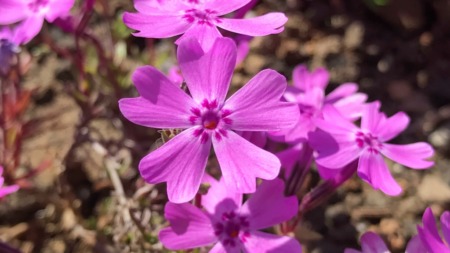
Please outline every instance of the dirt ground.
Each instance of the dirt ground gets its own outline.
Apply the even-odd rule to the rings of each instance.
[[[416,234],[416,225],[421,223],[421,216],[426,206],[431,206],[436,215],[450,209],[450,16],[450,0],[388,0],[380,1],[310,0],[265,0],[258,4],[254,15],[278,10],[287,13],[289,20],[282,34],[252,39],[250,53],[235,74],[232,85],[238,88],[263,68],[272,68],[282,73],[289,79],[296,64],[306,64],[312,68],[324,66],[331,72],[330,90],[343,82],[357,82],[361,90],[369,95],[369,101],[380,100],[388,116],[400,110],[407,112],[412,119],[410,127],[393,142],[404,143],[428,141],[436,148],[435,167],[425,171],[415,171],[396,164],[390,164],[392,173],[405,191],[400,197],[390,198],[376,191],[356,177],[351,179],[323,205],[308,213],[295,232],[307,253],[339,253],[346,247],[358,248],[358,237],[369,229],[381,234],[393,252],[403,252],[410,237]],[[25,173],[28,168],[36,168],[45,161],[51,165],[32,179],[31,185],[12,195],[0,203],[0,239],[25,252],[61,253],[66,252],[165,252],[157,239],[157,231],[166,225],[161,214],[165,203],[164,185],[146,185],[139,176],[136,168],[140,158],[160,144],[160,132],[133,125],[121,116],[117,107],[117,98],[136,95],[128,75],[139,65],[152,64],[165,71],[175,62],[173,40],[146,40],[129,36],[110,35],[112,29],[120,30],[120,12],[133,9],[131,4],[113,0],[108,11],[96,5],[97,15],[91,20],[90,29],[99,37],[117,71],[122,92],[116,93],[101,74],[90,71],[88,78],[98,91],[91,105],[100,113],[90,114],[68,91],[75,82],[77,73],[72,64],[43,43],[42,36],[36,39],[23,53],[33,55],[33,64],[25,79],[24,86],[35,91],[26,115],[26,120],[37,119],[41,122],[25,140],[18,173]],[[56,28],[47,26],[50,36],[56,37],[60,47],[73,47],[73,43]],[[311,185],[319,181],[318,174],[313,171],[308,179]],[[124,57],[116,56],[122,47],[128,48]],[[88,64],[95,64],[95,60],[87,59]]]

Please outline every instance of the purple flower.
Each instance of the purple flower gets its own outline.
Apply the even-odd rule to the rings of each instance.
[[[385,114],[379,112],[380,103],[378,101],[368,104],[362,116],[360,129],[350,121],[346,120],[333,106],[326,106],[323,111],[323,115],[324,119],[317,119],[316,124],[322,131],[317,131],[309,135],[309,140],[312,146],[317,150],[319,154],[316,161],[319,165],[328,168],[341,168],[358,158],[358,175],[365,181],[372,185],[373,188],[382,190],[385,194],[396,196],[401,193],[402,189],[394,179],[390,173],[387,165],[383,159],[383,155],[396,162],[405,166],[415,169],[422,169],[431,167],[434,163],[431,161],[425,160],[432,156],[434,152],[431,146],[426,143],[418,143],[403,145],[388,144],[386,142],[394,138],[408,126],[409,122],[409,118],[405,113],[400,112],[388,118]]]
[[[210,251],[215,253],[222,252],[270,252],[301,253],[301,246],[296,239],[285,236],[279,236],[258,231],[258,230],[268,228],[291,218],[298,213],[298,202],[295,196],[287,197],[283,196],[284,184],[280,179],[263,182],[252,196],[242,205],[242,195],[234,192],[232,188],[228,188],[222,179],[219,183],[213,178],[207,177],[206,181],[211,185],[207,194],[201,199],[204,210],[198,208],[189,203],[179,204],[167,203],[165,207],[165,216],[171,226],[160,231],[159,237],[164,246],[172,250],[179,250],[200,247],[215,244]]]
[[[4,167],[0,166],[0,198],[6,197],[5,196],[15,192],[19,190],[19,186],[18,185],[4,186],[4,179],[2,176],[3,172],[3,168]]]
[[[22,36],[26,37],[28,41],[35,37],[38,34],[42,27],[44,19],[51,23],[58,17],[66,15],[70,10],[74,4],[74,0],[0,0],[0,25],[7,25],[22,21],[24,28]]]
[[[198,39],[203,49],[207,51],[213,44],[216,38],[222,37],[217,27],[240,34],[252,36],[261,36],[283,32],[283,26],[287,21],[287,17],[281,13],[271,13],[258,17],[246,19],[232,19],[221,17],[244,6],[252,0],[230,0],[226,1],[212,0],[193,0],[153,1],[135,0],[135,7],[139,13],[125,13],[123,18],[126,25],[131,28],[140,31],[134,34],[135,36],[151,38],[167,38],[182,34],[184,34],[176,43],[187,38],[193,37]]]
[[[373,232],[367,232],[362,235],[360,239],[361,245],[361,251],[356,250],[352,249],[345,249],[344,253],[391,253],[382,239],[379,235]]]
[[[356,93],[358,86],[353,83],[344,83],[325,97],[325,90],[329,81],[329,72],[324,68],[319,68],[312,72],[308,71],[307,67],[303,65],[298,65],[293,72],[293,86],[289,86],[284,96],[285,100],[297,103],[300,113],[300,117],[296,125],[291,129],[272,134],[277,135],[284,135],[284,141],[291,142],[307,139],[308,132],[316,130],[315,119],[322,117],[322,108],[328,104],[334,105],[335,108],[349,119],[355,120],[361,116],[364,104],[368,96],[361,93]]]
[[[360,251],[352,249],[345,249],[344,253],[390,253],[390,252],[383,240],[379,235],[373,232],[367,232],[360,238],[361,246],[362,250]],[[406,248],[405,253],[447,253],[450,251],[427,251],[424,247],[419,237],[420,236],[414,236],[408,243]]]
[[[420,251],[426,253],[450,253],[450,212],[446,211],[441,215],[440,219],[441,223],[441,227],[444,240],[442,240],[436,225],[435,219],[431,208],[427,208],[424,213],[422,220],[424,226],[418,226],[418,235],[422,244],[428,251]]]
[[[141,96],[137,98],[123,99],[119,101],[120,110],[126,118],[133,122],[147,127],[187,129],[141,160],[139,167],[142,176],[149,183],[167,182],[169,200],[177,203],[186,202],[192,199],[199,188],[212,144],[220,165],[225,184],[241,193],[250,193],[256,190],[255,178],[273,179],[279,174],[280,162],[276,156],[256,146],[243,138],[233,131],[272,131],[290,127],[298,120],[298,110],[294,104],[279,101],[287,85],[285,78],[273,70],[265,70],[260,72],[241,89],[225,101],[236,60],[236,46],[232,40],[227,38],[218,38],[209,52],[204,53],[197,40],[191,39],[180,44],[178,51],[178,61],[192,98],[165,77],[162,73],[150,66],[138,68],[132,77],[133,81]]]

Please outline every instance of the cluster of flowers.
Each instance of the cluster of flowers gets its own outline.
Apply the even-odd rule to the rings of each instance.
[[[392,196],[399,195],[402,190],[390,173],[383,156],[410,168],[423,169],[431,167],[434,163],[428,160],[433,154],[433,148],[427,143],[397,145],[386,143],[402,132],[409,124],[409,117],[403,111],[389,117],[380,111],[380,102],[366,103],[367,95],[357,92],[357,85],[352,83],[343,84],[329,94],[324,94],[330,76],[324,68],[310,73],[303,65],[294,70],[294,86],[288,86],[284,77],[271,69],[261,71],[242,88],[226,99],[238,53],[235,41],[223,37],[216,27],[250,36],[261,36],[281,32],[287,19],[283,13],[272,13],[249,19],[231,19],[222,17],[243,7],[251,1],[234,0],[225,2],[196,0],[164,1],[135,0],[136,13],[125,13],[124,21],[127,26],[138,31],[133,35],[150,38],[165,38],[182,35],[176,42],[178,46],[177,55],[181,76],[175,79],[186,81],[190,96],[176,83],[151,66],[139,67],[131,77],[141,97],[119,100],[120,110],[126,118],[137,124],[154,128],[186,129],[142,159],[139,165],[140,174],[150,184],[166,182],[169,201],[164,214],[171,225],[160,232],[160,239],[169,249],[185,249],[205,246],[218,242],[209,252],[302,252],[298,241],[289,237],[273,235],[257,231],[290,219],[298,213],[298,202],[295,196],[284,196],[284,182],[278,178],[281,166],[285,168],[285,176],[289,178],[302,163],[306,169],[314,157],[321,176],[325,179],[347,178],[341,174],[356,171],[360,177],[374,188]],[[204,172],[212,145],[223,176],[218,182]],[[267,138],[288,144],[289,148],[276,154],[263,149]],[[421,233],[427,247],[425,235],[429,232],[435,235],[427,223]],[[198,194],[202,182],[210,186],[206,194]],[[254,193],[242,206],[242,194]],[[189,203],[196,195],[201,201],[195,205]],[[369,234],[363,237],[363,249],[370,247],[365,242]],[[256,178],[267,180],[257,187]],[[430,252],[437,252],[431,244]]]
[[[359,177],[376,189],[392,196],[399,195],[402,190],[390,173],[384,157],[414,169],[426,169],[434,164],[428,160],[433,154],[433,148],[427,143],[396,145],[387,143],[402,132],[409,124],[409,117],[403,111],[389,117],[380,111],[380,102],[366,103],[367,95],[357,92],[357,85],[352,83],[343,84],[326,96],[325,89],[329,80],[329,73],[324,68],[309,72],[305,66],[298,66],[293,72],[293,86],[288,86],[285,77],[273,70],[262,70],[242,88],[227,99],[227,94],[236,63],[242,59],[235,41],[243,37],[224,38],[217,27],[249,37],[281,33],[288,18],[282,13],[272,13],[247,19],[223,17],[247,7],[255,1],[249,0],[134,0],[137,13],[125,13],[124,21],[127,26],[138,31],[133,35],[150,38],[166,38],[182,35],[177,41],[177,57],[181,76],[176,77],[176,83],[151,66],[140,67],[134,73],[132,79],[141,97],[121,99],[118,106],[125,117],[136,124],[154,128],[185,130],[142,159],[139,165],[140,174],[149,183],[167,183],[168,201],[164,213],[171,226],[159,232],[161,241],[168,249],[187,249],[215,244],[209,252],[301,252],[301,247],[296,239],[258,231],[291,219],[298,213],[299,204],[294,190],[287,197],[284,182],[280,177],[280,169],[284,167],[284,179],[296,178],[298,185],[302,182],[298,174],[306,174],[313,159],[322,178],[334,182],[333,187],[338,186],[356,171]],[[0,25],[7,25],[0,31],[0,65],[5,66],[11,54],[17,52],[18,46],[31,40],[41,29],[44,19],[50,22],[67,15],[75,0],[0,0]],[[450,252],[449,247],[440,239],[430,209],[424,214],[424,227],[418,227],[419,239],[413,239],[408,248],[427,249],[421,252]],[[386,247],[376,235],[369,233],[362,237],[363,252],[387,252]],[[212,145],[223,176],[217,181],[205,172]],[[277,153],[264,149],[267,139],[288,144],[287,149]],[[445,212],[441,219],[444,238],[450,242],[449,214]],[[17,190],[17,185],[0,189],[0,197]],[[210,187],[205,195],[198,193],[202,183]],[[189,95],[179,86],[184,79],[189,91]],[[253,194],[243,205],[243,194]],[[197,196],[199,201],[195,205],[188,203]],[[257,177],[265,181],[257,185]],[[18,23],[13,29],[8,26]]]

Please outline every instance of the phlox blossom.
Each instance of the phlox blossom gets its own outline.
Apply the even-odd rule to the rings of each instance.
[[[383,158],[383,155],[392,160],[405,166],[415,169],[423,169],[431,167],[434,163],[428,160],[434,153],[433,148],[428,144],[423,142],[404,145],[389,144],[387,142],[395,137],[403,131],[409,125],[409,118],[405,113],[401,112],[389,117],[379,111],[380,103],[378,102],[368,103],[362,115],[361,123],[361,127],[358,127],[350,121],[346,119],[332,106],[326,106],[323,111],[323,119],[316,119],[316,126],[322,130],[314,132],[309,135],[309,140],[314,149],[318,151],[318,156],[315,161],[321,166],[332,169],[337,169],[341,168],[355,160],[359,160],[357,171],[358,175],[365,181],[369,183],[373,188],[381,190],[386,194],[394,196],[400,194],[402,190],[390,173],[388,167]]]
[[[440,218],[441,226],[442,233],[444,240],[442,240],[436,225],[435,219],[431,208],[427,208],[424,213],[422,219],[423,225],[417,227],[418,232],[418,236],[422,245],[427,250],[420,253],[450,253],[450,212],[446,211],[442,214]]]
[[[51,23],[59,17],[67,15],[74,4],[75,0],[0,0],[0,25],[9,25],[21,21],[24,28],[22,37],[23,36],[30,40],[38,34],[43,26],[44,19]]]
[[[204,50],[208,50],[213,44],[215,39],[222,36],[217,27],[236,33],[251,36],[261,36],[283,32],[283,26],[287,21],[287,17],[281,13],[270,13],[262,16],[246,19],[236,19],[224,18],[223,16],[236,10],[244,6],[252,0],[229,0],[225,1],[215,0],[173,0],[157,1],[135,0],[135,7],[139,13],[125,13],[123,18],[125,25],[140,32],[133,33],[135,36],[151,38],[167,38],[183,34],[177,42],[178,45],[181,40],[192,37],[198,39]]]
[[[274,70],[262,70],[242,88],[225,101],[227,93],[236,62],[236,44],[229,38],[218,38],[209,52],[205,53],[195,39],[187,40],[180,44],[178,51],[179,66],[192,98],[157,70],[150,66],[138,68],[133,75],[132,79],[141,96],[119,100],[119,107],[124,116],[134,123],[149,127],[186,129],[165,144],[142,159],[139,165],[140,174],[149,183],[167,182],[167,189],[169,200],[178,203],[186,202],[192,199],[199,188],[211,148],[213,146],[226,184],[240,193],[250,193],[255,191],[257,178],[272,180],[279,174],[280,162],[276,156],[256,146],[233,131],[275,131],[290,127],[298,120],[299,114],[295,104],[279,101],[287,86],[285,78]]]
[[[4,167],[0,166],[0,198],[6,197],[5,196],[15,192],[19,190],[19,186],[18,185],[4,186],[4,178],[2,177],[3,173],[3,168]]]
[[[300,112],[300,117],[296,125],[292,128],[278,133],[274,133],[274,135],[284,135],[284,141],[289,142],[304,141],[308,138],[308,133],[316,129],[315,118],[322,118],[322,108],[326,105],[331,104],[343,115],[349,119],[354,120],[360,117],[363,109],[364,104],[368,96],[362,93],[357,93],[358,86],[354,83],[346,83],[342,84],[329,94],[325,96],[325,90],[329,82],[329,72],[324,68],[319,68],[310,72],[305,65],[298,65],[293,72],[293,86],[288,86],[284,96],[287,101],[296,103]]]
[[[361,251],[356,250],[352,249],[345,249],[344,253],[389,253],[391,252],[386,245],[381,237],[377,234],[369,231],[363,234],[360,239],[361,247]],[[417,237],[413,237],[408,243],[405,253],[427,253],[425,249],[422,245],[420,241]],[[441,252],[444,253],[446,252]]]
[[[179,204],[167,203],[165,207],[165,218],[170,222],[170,226],[160,231],[159,237],[164,246],[173,250],[189,249],[215,244],[209,252],[219,252],[236,253],[240,252],[259,253],[270,252],[301,253],[301,246],[296,239],[285,236],[278,236],[257,230],[268,228],[291,218],[298,213],[298,202],[295,196],[286,197],[283,195],[284,187],[283,181],[279,179],[263,182],[246,202],[242,205],[242,194],[236,193],[221,180],[219,182],[212,178],[205,176],[205,181],[209,183],[210,187],[206,195],[202,195],[201,202],[205,210],[203,210],[189,203]]]

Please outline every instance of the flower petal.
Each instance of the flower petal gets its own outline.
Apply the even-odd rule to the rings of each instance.
[[[5,187],[1,187],[1,186],[3,183],[2,181],[0,184],[0,198],[1,198],[12,193],[16,192],[21,188],[17,185],[13,185]],[[4,179],[2,178],[0,178],[0,179]]]
[[[57,18],[63,16],[68,15],[70,11],[74,4],[75,0],[52,0],[48,5],[48,11],[45,15],[46,20],[51,23]]]
[[[196,207],[188,203],[180,204],[175,204],[168,202],[165,207],[165,218],[170,222],[170,226],[161,230],[159,234],[159,238],[165,247],[172,250],[178,250],[187,249],[210,245],[218,240],[214,233],[214,229],[208,216]]]
[[[141,96],[137,98],[128,98],[119,100],[119,107],[123,115],[129,120],[136,124],[154,128],[190,128],[192,124],[189,119],[191,109],[197,107],[197,104],[180,88],[175,85],[160,72],[151,66],[139,67],[133,74],[132,79]]]
[[[205,9],[209,9],[214,11],[216,12],[218,16],[224,15],[232,12],[244,6],[252,0],[234,0],[220,1],[214,0],[216,1],[206,1],[205,5]]]
[[[302,152],[304,145],[303,143],[300,143],[296,145],[288,148],[276,154],[276,155],[280,160],[282,168],[286,169],[284,174],[286,178],[290,176],[293,170],[295,165],[299,162],[300,154],[302,154]]]
[[[333,105],[339,112],[342,115],[347,119],[353,121],[354,121],[361,117],[363,113],[365,107],[365,103],[367,99],[367,95],[362,93],[355,93],[357,94],[350,95],[335,102]]]
[[[427,251],[418,235],[412,237],[409,241],[406,248],[405,253],[427,253]]]
[[[377,133],[377,130],[379,125],[382,120],[383,116],[383,114],[379,112],[380,107],[381,105],[379,101],[375,101],[367,104],[362,116],[361,123],[361,129],[368,131],[372,133]]]
[[[139,12],[147,14],[169,15],[172,14],[177,11],[181,11],[190,8],[189,4],[184,1],[160,0],[134,0],[134,6]]]
[[[264,148],[267,142],[267,136],[266,132],[259,132],[245,131],[243,132],[238,132],[243,138],[249,141],[257,146],[261,148]]]
[[[311,72],[308,69],[306,65],[298,65],[293,72],[293,82],[294,86],[302,90],[303,91],[307,91],[315,87],[324,90],[328,84],[329,80],[329,72],[324,68],[319,68]]]
[[[7,25],[15,23],[24,19],[27,18],[27,9],[26,2],[21,0],[0,0],[0,25]]]
[[[358,167],[358,176],[365,181],[371,185],[375,190],[380,190],[386,194],[391,196],[395,196],[399,195],[402,191],[400,186],[395,180],[392,176],[383,158],[380,154],[375,154],[368,151],[364,151],[360,157]]]
[[[220,242],[215,245],[214,246],[209,252],[210,253],[241,253],[241,248],[239,247],[227,247],[227,248]]]
[[[281,33],[284,29],[284,25],[288,20],[286,16],[282,13],[269,13],[262,16],[257,17],[253,18],[243,19],[232,19],[224,18],[220,19],[220,22],[217,22],[216,25],[224,29],[235,33],[242,34],[250,36],[263,36],[271,34],[276,34]]]
[[[361,240],[360,238],[362,248],[362,252],[367,253],[388,253],[390,252],[385,243],[379,235],[373,232],[367,232],[362,235]]]
[[[398,135],[406,129],[409,124],[410,120],[408,116],[403,112],[399,112],[394,115],[390,117],[383,121],[383,124],[378,127],[379,131],[377,131],[380,141],[385,142],[386,142],[392,139]]]
[[[267,69],[260,72],[254,77],[242,88],[232,95],[225,103],[224,108],[231,111],[231,115],[227,117],[232,120],[232,129],[240,131],[275,131],[292,127],[299,120],[299,111],[297,106],[293,103],[281,102],[280,100],[287,86],[285,78],[274,70]]]
[[[202,196],[202,202],[201,200],[202,205],[205,209],[207,211],[211,214],[213,214],[217,211],[219,211],[221,215],[225,212],[234,211],[241,207],[242,203],[242,194],[233,192],[233,190],[228,188],[224,182],[223,177],[219,182],[215,179],[207,174],[205,174],[203,182],[209,183],[210,187],[207,194]],[[221,208],[225,208],[221,210],[216,210],[219,203]],[[225,199],[230,200],[225,202]]]
[[[137,37],[156,38],[167,38],[182,34],[187,31],[191,24],[187,22],[182,18],[181,14],[151,15],[147,15],[139,13],[132,13],[126,12],[123,16],[123,21],[127,27],[139,31],[132,34]]]
[[[316,160],[317,163],[322,166],[331,169],[336,168],[341,168],[358,158],[361,152],[360,149],[354,141],[350,138],[348,134],[341,134],[337,133],[331,134],[322,130],[318,130],[308,134],[308,139],[310,144],[318,153]]]
[[[346,83],[339,85],[339,86],[327,95],[326,100],[327,103],[332,103],[332,104],[338,101],[339,100],[354,94],[358,89],[358,85],[355,83]]]
[[[351,121],[347,119],[332,105],[325,105],[322,110],[323,120],[317,119],[316,122],[316,126],[320,128],[325,131],[335,134],[354,133],[358,132],[360,130]]]
[[[189,38],[179,45],[178,52],[178,59],[180,68],[189,88],[189,90],[195,100],[200,104],[205,98],[210,101],[217,100],[221,105],[225,98],[230,84],[236,61],[236,46],[232,39],[226,38],[218,38],[209,52],[205,54],[201,48],[198,41],[193,38]]]
[[[206,52],[210,51],[210,50],[214,44],[217,38],[222,38],[222,36],[216,26],[211,26],[202,24],[196,25],[198,24],[193,24],[175,43],[175,44],[180,45],[183,41],[188,40],[195,38],[200,44],[202,49]],[[237,63],[234,63],[233,67],[234,69],[234,65]]]
[[[149,183],[156,183],[167,182],[167,190],[169,201],[176,203],[181,203],[189,201],[194,197],[198,190],[201,183],[210,151],[211,143],[210,138],[206,143],[202,143],[202,138],[194,136],[196,128],[190,128],[177,135],[159,148],[146,156],[140,161],[139,168],[142,177]]]
[[[311,117],[306,117],[302,115],[300,115],[300,117],[296,124],[290,129],[286,130],[276,131],[278,132],[272,132],[273,135],[282,135],[284,136],[284,140],[283,142],[293,143],[306,140],[308,136],[308,133],[315,130],[316,128],[315,121],[310,118]]]
[[[447,245],[450,245],[450,213],[449,211],[446,211],[441,215],[440,219],[441,223],[441,227],[443,235],[447,243]]]
[[[450,251],[446,246],[440,237],[436,224],[434,216],[431,208],[427,208],[424,213],[422,219],[423,227],[418,226],[417,228],[419,236],[425,248],[432,253],[445,252],[450,252]]]
[[[298,211],[298,201],[296,196],[284,197],[284,189],[285,185],[281,179],[275,179],[270,181],[265,181],[258,187],[256,191],[241,208],[240,214],[249,217],[250,225],[250,229],[255,230],[264,229],[288,220],[296,215]]]
[[[404,145],[400,145],[390,144],[384,143],[382,148],[380,151],[383,155],[396,162],[405,166],[415,169],[425,169],[430,167],[434,165],[434,162],[426,160],[432,157],[434,153],[433,148],[428,143],[420,142],[421,143],[416,143]]]
[[[24,43],[23,44],[27,43],[33,39],[40,32],[43,25],[44,19],[43,17],[39,16],[31,16],[26,19],[20,23],[16,29],[18,29],[18,31],[22,32],[24,34],[17,35],[16,33],[16,36],[20,36],[20,43]],[[20,31],[19,29],[21,26]]]
[[[278,175],[280,168],[280,162],[276,156],[271,153],[260,148],[251,143],[232,131],[227,131],[225,136],[219,141],[215,138],[213,138],[213,143],[215,152],[221,168],[223,179],[229,188],[241,193],[253,193],[256,189],[256,177],[268,180],[272,180]]]
[[[294,238],[286,236],[280,236],[266,233],[257,231],[251,231],[249,236],[244,244],[245,250],[243,251],[247,253],[252,252],[260,252],[275,253],[279,252],[288,253],[302,253],[302,248],[299,242]]]

